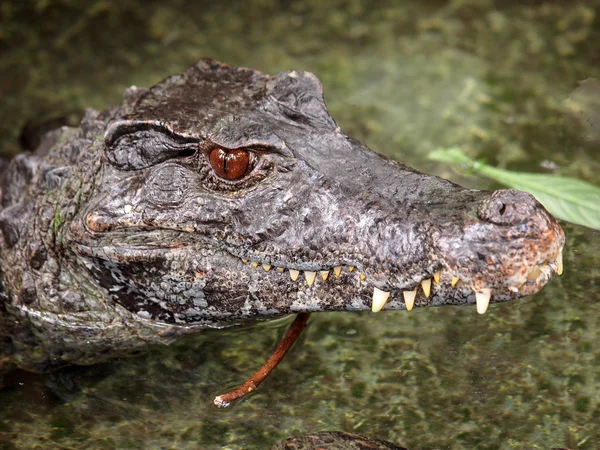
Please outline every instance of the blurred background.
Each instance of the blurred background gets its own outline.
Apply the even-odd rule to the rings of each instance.
[[[378,152],[472,188],[500,188],[495,183],[428,160],[427,154],[438,147],[461,146],[469,155],[501,168],[574,177],[600,185],[600,22],[599,0],[546,1],[478,0],[434,1],[288,1],[260,0],[207,2],[125,0],[121,1],[31,0],[0,2],[0,156],[19,153],[33,131],[45,124],[77,124],[85,108],[103,109],[120,102],[124,89],[132,85],[147,87],[205,57],[273,73],[296,68],[313,72],[323,81],[328,109],[344,131]],[[242,381],[267,359],[289,321],[203,334],[169,348],[155,349],[143,356],[88,368],[73,368],[43,377],[16,373],[9,388],[0,392],[0,449],[263,449],[292,434],[337,429],[394,441],[414,449],[499,449],[600,448],[600,232],[563,222],[567,237],[564,274],[535,296],[508,304],[492,305],[485,316],[476,315],[474,307],[450,307],[378,314],[315,314],[305,335],[267,382],[254,395],[224,411],[211,406],[212,397]]]

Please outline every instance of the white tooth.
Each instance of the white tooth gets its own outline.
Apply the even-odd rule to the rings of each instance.
[[[333,270],[334,270],[334,275],[335,273],[336,277],[339,277],[341,273],[342,267],[343,266],[335,266]]]
[[[349,266],[349,272],[351,272],[356,268],[354,266]]]
[[[488,307],[490,301],[491,293],[491,289],[487,288],[483,288],[478,292],[475,293],[476,297],[476,309],[479,314],[484,314]]]
[[[558,265],[557,269],[557,273],[559,276],[562,275],[563,271],[563,255],[562,250],[561,250],[557,259],[557,263]]]
[[[286,268],[281,267],[279,267],[277,268],[278,272],[283,273],[285,269]]]
[[[403,291],[403,295],[406,308],[407,312],[413,309],[415,299],[417,290],[415,289],[411,291]]]
[[[320,274],[323,280],[327,280],[329,275],[329,271],[320,271]]]
[[[257,268],[259,265],[259,263],[257,262],[251,262],[251,265],[255,268]]]
[[[305,278],[308,285],[310,286],[314,283],[316,276],[316,272],[312,271],[305,271]]]
[[[429,297],[431,289],[431,279],[429,278],[430,279],[422,280],[421,285],[424,293],[426,297]]]
[[[375,287],[374,287],[372,303],[372,312],[379,312],[383,308],[387,301],[390,295],[390,292],[383,291]]]
[[[359,276],[360,280],[363,281],[366,279],[366,275],[365,275],[361,273]]]
[[[452,276],[451,285],[452,286],[454,286],[460,281],[458,277],[454,276]]]
[[[296,281],[298,279],[299,275],[300,272],[298,270],[290,269],[289,271],[292,281]]]
[[[517,286],[509,286],[508,288],[511,292],[518,293],[518,289],[519,290]]]
[[[437,270],[439,271],[434,272],[433,277],[435,281],[436,284],[439,284],[440,282],[441,270]]]
[[[263,269],[267,272],[271,269],[271,265],[267,264],[262,264]]]

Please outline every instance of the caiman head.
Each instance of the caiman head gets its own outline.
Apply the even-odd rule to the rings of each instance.
[[[488,191],[469,190],[434,176],[426,175],[375,153],[343,133],[326,111],[320,81],[310,73],[295,71],[270,76],[204,59],[180,75],[173,76],[148,90],[132,90],[106,127],[102,143],[103,160],[96,178],[96,188],[68,228],[70,247],[112,299],[133,313],[137,320],[177,324],[222,326],[247,320],[267,319],[294,312],[399,309],[450,304],[477,304],[477,312],[485,313],[489,302],[503,301],[536,293],[561,267],[564,233],[554,218],[529,194],[512,190]]]

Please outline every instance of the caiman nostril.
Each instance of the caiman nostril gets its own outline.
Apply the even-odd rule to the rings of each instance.
[[[531,217],[539,211],[541,206],[534,197],[527,193],[514,190],[499,190],[492,193],[490,197],[482,201],[478,208],[477,214],[480,219],[499,225],[515,225],[527,222]]]

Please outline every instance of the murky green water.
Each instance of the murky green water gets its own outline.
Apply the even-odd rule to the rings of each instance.
[[[426,159],[427,152],[439,146],[457,145],[504,168],[576,176],[600,185],[600,142],[585,131],[591,125],[570,114],[565,101],[581,79],[600,78],[600,1],[586,0],[564,2],[470,1],[332,1],[281,2],[262,0],[239,2],[88,2],[43,0],[0,3],[0,143],[4,155],[19,151],[17,136],[26,123],[66,113],[74,118],[86,106],[102,108],[119,101],[123,89],[132,84],[147,86],[205,56],[270,72],[298,68],[315,72],[323,81],[329,109],[344,130],[375,150],[473,188],[495,187],[484,179],[464,177]],[[493,305],[484,317],[471,308],[418,309],[408,313],[313,315],[308,331],[271,378],[250,398],[225,411],[211,407],[211,397],[240,382],[264,361],[282,333],[287,322],[202,335],[140,357],[90,368],[73,368],[47,377],[18,374],[11,388],[0,392],[0,449],[221,449],[264,449],[288,435],[332,429],[352,431],[401,443],[413,449],[501,449],[600,448],[600,233],[566,223],[565,274],[534,296],[511,304]]]

